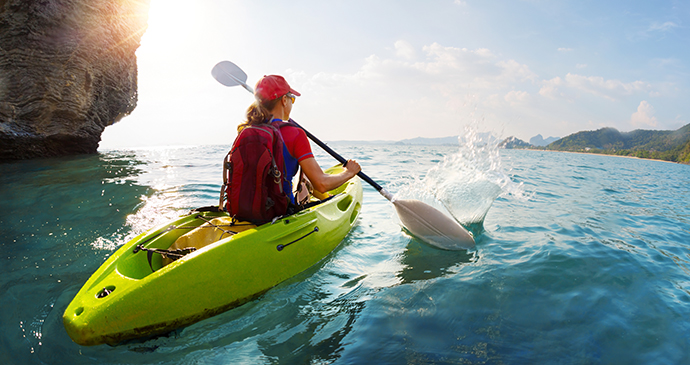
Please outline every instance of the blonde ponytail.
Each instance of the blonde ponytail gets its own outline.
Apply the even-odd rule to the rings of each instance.
[[[264,123],[270,122],[273,116],[270,111],[274,108],[277,103],[281,98],[276,98],[276,99],[265,102],[256,101],[249,106],[246,112],[246,119],[243,123],[238,126],[238,132],[248,126],[254,125],[258,125]]]

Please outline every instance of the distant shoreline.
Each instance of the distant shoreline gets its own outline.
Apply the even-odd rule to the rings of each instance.
[[[570,151],[538,149],[513,149],[516,150],[533,151],[554,152],[565,153],[580,154],[598,156],[606,156],[624,158],[652,161],[663,162],[684,165],[689,165],[684,163],[672,161],[658,159],[642,158],[634,156],[621,155],[609,154],[598,153],[586,152]]]

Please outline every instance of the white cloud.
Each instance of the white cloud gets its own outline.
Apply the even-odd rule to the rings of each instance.
[[[557,49],[559,50],[557,51],[565,53],[568,52],[572,52],[573,50],[572,48],[568,48],[562,47]]]
[[[422,69],[429,73],[442,73],[452,71],[480,73],[488,73],[490,69],[496,69],[492,62],[495,57],[489,49],[478,49],[473,51],[466,48],[444,47],[437,43],[422,47],[423,51],[427,54],[428,62],[417,64],[415,67]]]
[[[676,58],[655,58],[651,60],[651,63],[654,67],[664,69],[664,68],[679,69],[684,67],[683,63],[680,59]]]
[[[676,28],[680,28],[681,26],[674,22],[670,21],[665,21],[667,22],[661,23],[655,22],[651,24],[645,29],[641,30],[634,35],[633,39],[648,39],[651,37],[655,37],[664,38],[668,32],[672,32]]]
[[[628,83],[625,83],[619,80],[606,80],[602,77],[598,76],[585,76],[568,73],[565,78],[566,82],[569,86],[579,90],[611,100],[613,100],[622,95],[630,95],[636,92],[642,92],[649,89],[649,85],[641,81],[636,81]]]
[[[371,133],[380,135],[384,133],[392,138],[405,138],[410,135],[426,136],[442,133],[460,133],[455,128],[472,119],[476,110],[491,111],[483,116],[485,129],[497,129],[504,119],[498,116],[504,108],[508,114],[515,112],[508,110],[511,106],[529,107],[531,99],[529,89],[538,80],[538,76],[526,65],[511,59],[502,57],[485,48],[475,49],[448,47],[435,43],[416,49],[403,39],[395,43],[396,56],[387,57],[377,54],[368,56],[359,69],[350,73],[321,73],[309,75],[290,75],[290,80],[295,80],[294,85],[305,97],[300,108],[296,108],[294,117],[298,120],[323,120],[324,109],[336,105],[346,105],[330,121],[350,125],[347,136],[341,133],[333,139],[357,139],[356,130],[366,128]],[[330,124],[312,125],[313,133],[328,136]],[[400,130],[399,125],[409,126]],[[371,120],[379,120],[374,126]],[[407,57],[416,53],[414,59]]]
[[[510,59],[511,60],[501,61],[497,62],[497,65],[503,69],[501,75],[505,80],[516,81],[525,81],[537,79],[537,75],[531,71],[527,65],[521,64],[514,60]]]
[[[429,75],[439,76],[438,81],[449,86],[453,89],[457,89],[457,86],[484,89],[506,88],[512,86],[514,82],[532,81],[536,79],[537,75],[531,71],[527,65],[521,64],[512,59],[501,59],[490,50],[483,48],[472,50],[466,48],[444,47],[436,43],[422,47],[427,56],[427,61],[408,65]]]
[[[661,24],[657,23],[652,23],[648,29],[648,32],[658,31],[662,32],[666,32],[674,28],[676,28],[680,26],[674,22],[668,21]]]
[[[576,64],[576,68],[581,69],[582,69],[587,67],[587,64]]]
[[[654,115],[654,108],[648,102],[643,100],[639,105],[636,112],[633,113],[631,117],[631,122],[632,126],[636,128],[645,127],[655,127],[658,125],[658,121]]]
[[[530,98],[530,94],[525,91],[520,91],[512,90],[506,94],[504,98],[511,106],[515,106],[526,103]]]
[[[635,81],[627,83],[617,80],[612,79],[608,80],[598,76],[584,76],[576,74],[568,73],[564,79],[557,77],[550,80],[542,81],[542,87],[539,93],[544,97],[553,98],[564,95],[563,91],[568,90],[572,92],[582,92],[604,98],[611,101],[617,100],[624,96],[628,96],[638,92],[652,92],[650,85],[642,81]]]
[[[555,99],[563,94],[558,92],[558,88],[564,84],[562,79],[560,77],[556,77],[550,80],[546,80],[542,81],[543,85],[539,92],[539,94],[550,99]]]
[[[415,49],[406,41],[400,40],[395,43],[396,52],[403,59],[395,59],[383,58],[373,55],[367,57],[363,66],[357,73],[346,75],[320,75],[320,79],[355,82],[370,82],[376,79],[389,88],[393,85],[410,85],[415,84],[434,85],[436,90],[445,90],[444,94],[448,95],[465,93],[471,90],[486,89],[494,92],[498,89],[513,87],[515,83],[537,80],[537,76],[528,66],[511,59],[500,59],[488,49],[482,49],[470,50],[466,48],[446,47],[436,43],[421,48],[425,55],[425,61],[412,62],[408,59],[415,53]]]
[[[415,58],[416,54],[414,47],[408,42],[403,40],[397,40],[394,45],[396,50],[396,55],[407,59],[411,59]]]
[[[350,124],[349,137],[342,132],[332,139],[357,139],[356,129],[366,128],[373,134],[403,139],[410,135],[431,136],[435,131],[452,129],[481,115],[483,126],[489,130],[502,130],[507,126],[509,134],[519,133],[532,123],[559,130],[581,130],[584,118],[595,120],[598,126],[611,125],[611,120],[628,120],[627,125],[650,126],[657,122],[650,105],[645,102],[632,117],[620,101],[653,91],[650,85],[641,81],[628,82],[596,76],[588,76],[572,73],[541,81],[528,65],[495,53],[485,48],[473,49],[444,46],[436,42],[417,49],[404,39],[393,44],[397,54],[387,57],[375,53],[367,57],[360,68],[350,73],[327,73],[291,75],[301,93],[309,96],[295,112],[295,119],[318,120],[334,105],[345,105],[330,122]],[[312,125],[313,133],[328,136],[330,123]],[[593,95],[601,101],[594,101],[596,106],[582,115],[582,109],[593,101],[583,99],[584,95]],[[565,124],[557,128],[547,122],[560,118]],[[584,115],[599,113],[595,119]],[[370,120],[380,121],[375,125],[371,125]],[[398,125],[407,125],[401,130]]]

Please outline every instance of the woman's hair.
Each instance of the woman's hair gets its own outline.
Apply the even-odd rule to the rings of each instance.
[[[238,126],[238,132],[248,126],[261,124],[271,120],[272,116],[271,111],[281,99],[281,97],[275,99],[261,102],[257,100],[249,106],[246,112],[246,119],[243,123]]]

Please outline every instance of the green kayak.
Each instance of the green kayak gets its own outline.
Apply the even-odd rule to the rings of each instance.
[[[232,222],[227,213],[214,211],[203,212],[197,211],[137,236],[117,250],[87,281],[66,309],[62,320],[71,339],[80,345],[117,344],[130,339],[165,333],[215,315],[243,304],[319,262],[337,247],[354,225],[361,209],[362,189],[360,179],[356,177],[329,193],[334,196],[321,203],[294,214],[257,227],[244,222]],[[334,173],[342,172],[342,167],[336,166],[325,172]],[[167,250],[167,258],[154,250]]]

